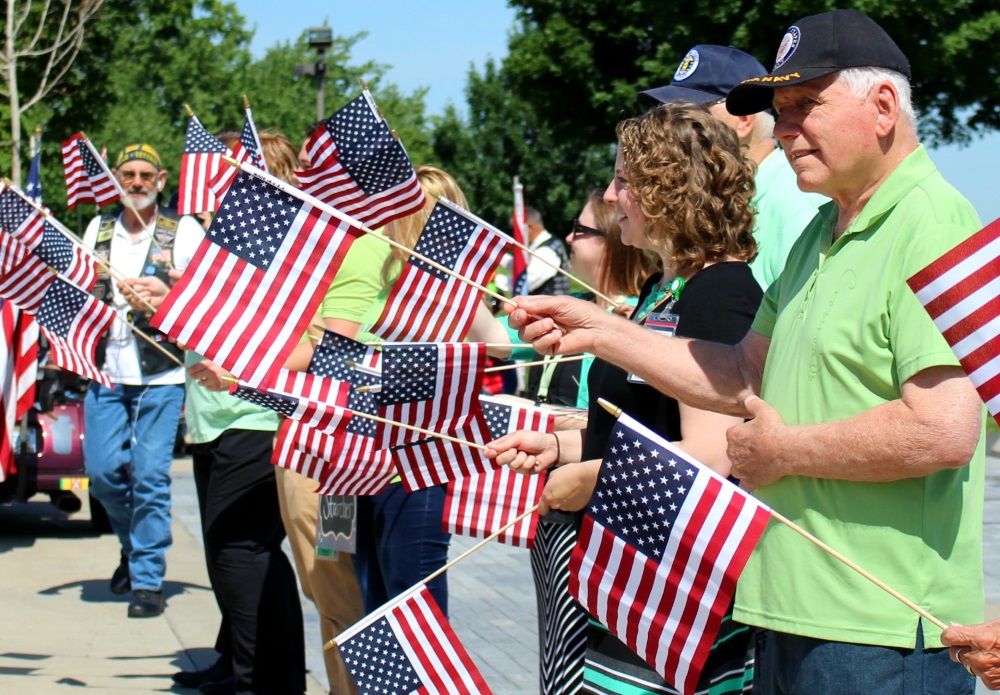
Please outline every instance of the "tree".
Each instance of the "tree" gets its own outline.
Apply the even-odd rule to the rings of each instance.
[[[315,55],[307,45],[305,31],[295,42],[287,41],[279,43],[267,50],[264,57],[250,65],[246,71],[234,77],[235,82],[249,95],[257,128],[273,128],[283,133],[296,143],[302,142],[307,128],[315,119],[315,85],[313,77],[295,76],[295,64],[315,61]],[[349,37],[333,36],[333,44],[325,53],[327,68],[324,85],[327,116],[360,94],[361,88],[359,80],[365,80],[386,120],[398,133],[415,163],[420,163],[430,156],[430,126],[425,115],[424,95],[426,90],[421,89],[408,96],[401,94],[396,85],[385,82],[384,76],[388,66],[371,61],[361,64],[352,64],[350,56],[354,44],[366,37],[364,32]]]
[[[613,150],[605,143],[580,145],[575,141],[562,141],[535,111],[532,104],[520,98],[512,89],[505,70],[490,59],[481,74],[474,69],[470,71],[466,91],[469,113],[466,123],[451,106],[435,126],[434,147],[436,157],[444,169],[453,175],[462,187],[474,212],[501,229],[509,230],[512,207],[512,178],[517,174],[524,186],[526,204],[540,210],[548,228],[557,236],[569,228],[569,222],[576,216],[593,187],[606,185],[610,178],[613,165]]]
[[[52,0],[46,0],[40,5],[29,0],[7,0],[4,30],[4,44],[0,52],[0,68],[3,72],[4,81],[0,88],[0,95],[8,98],[11,141],[3,144],[10,146],[12,161],[11,171],[14,182],[20,184],[21,119],[24,113],[51,93],[71,68],[83,44],[88,26],[103,4],[103,0],[85,0],[77,3],[67,0],[53,4]]]
[[[828,0],[778,0],[773,3],[751,3],[742,1],[664,2],[660,0],[510,0],[517,9],[521,28],[510,38],[510,52],[504,64],[514,91],[531,103],[560,137],[579,138],[585,142],[606,141],[616,121],[635,110],[635,93],[668,82],[682,56],[694,45],[706,43],[740,46],[769,67],[785,29],[798,18],[833,9]],[[911,60],[915,101],[924,135],[947,142],[964,140],[974,133],[1000,128],[1000,71],[995,69],[995,46],[1000,37],[1000,13],[995,0],[925,0],[921,2],[849,0],[835,6],[863,10],[884,27]]]

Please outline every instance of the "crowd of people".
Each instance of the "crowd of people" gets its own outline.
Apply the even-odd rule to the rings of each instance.
[[[683,57],[671,83],[636,95],[646,112],[619,122],[613,180],[593,193],[581,192],[582,209],[562,243],[529,208],[528,246],[550,262],[527,266],[529,295],[515,298],[499,318],[482,303],[467,340],[487,343],[496,359],[546,358],[526,376],[524,398],[583,410],[587,418],[565,418],[554,433],[518,431],[488,444],[486,456],[527,476],[547,471],[531,562],[538,601],[540,693],[676,693],[672,685],[569,597],[569,557],[615,421],[597,402],[604,397],[720,474],[754,494],[934,615],[965,625],[942,630],[782,525],[771,523],[746,565],[696,691],[796,695],[974,693],[975,675],[1000,690],[1000,627],[982,621],[983,405],[950,349],[905,280],[982,227],[973,207],[940,176],[919,140],[910,95],[910,64],[890,36],[862,12],[839,10],[799,19],[785,33],[772,71],[738,48],[698,44]],[[161,338],[161,346],[186,366],[116,327],[99,357],[116,389],[93,384],[87,394],[85,456],[94,496],[104,505],[123,550],[109,588],[130,597],[128,617],[160,616],[170,530],[170,462],[182,402],[191,440],[208,575],[219,606],[218,659],[209,669],[175,674],[176,684],[205,692],[303,693],[306,685],[303,628],[295,575],[320,614],[323,642],[446,564],[450,538],[442,528],[444,485],[407,493],[397,478],[380,494],[356,498],[357,550],[331,559],[316,556],[317,482],[271,463],[278,415],[228,394],[231,373]],[[129,196],[124,210],[93,219],[83,241],[129,278],[118,283],[105,276],[94,291],[138,327],[148,327],[152,310],[182,275],[205,231],[197,221],[158,204],[168,175],[153,146],[138,143],[121,151],[115,172]],[[367,341],[407,256],[371,235],[353,244],[313,323],[350,338]],[[438,197],[468,206],[458,182],[441,169],[420,165],[415,172],[428,201],[424,210],[388,224],[380,233],[412,249]],[[270,172],[290,183],[311,162],[281,134],[260,132]],[[357,692],[336,650],[328,650],[326,664],[332,694]],[[306,370],[314,344],[304,335],[285,367]],[[599,294],[572,295],[558,265],[566,265]],[[437,604],[448,615],[447,572],[428,584]],[[588,359],[561,363],[551,356],[583,353]],[[288,535],[295,569],[279,546]]]

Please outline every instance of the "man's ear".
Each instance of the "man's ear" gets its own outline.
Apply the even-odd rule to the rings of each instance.
[[[891,134],[900,118],[900,109],[899,96],[894,85],[888,81],[882,83],[876,87],[874,97],[877,110],[876,130],[877,136],[881,139]]]

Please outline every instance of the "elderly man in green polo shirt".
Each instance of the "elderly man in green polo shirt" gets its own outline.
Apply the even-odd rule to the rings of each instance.
[[[740,484],[943,621],[978,622],[983,608],[981,560],[984,449],[982,405],[950,349],[904,281],[982,226],[972,206],[942,178],[917,139],[906,58],[880,26],[860,12],[840,10],[804,18],[786,31],[773,72],[733,88],[726,107],[737,116],[773,106],[779,116],[774,129],[802,189],[831,197],[793,246],[784,273],[768,290],[749,334],[736,347],[665,337],[567,298],[520,298],[510,321],[541,354],[591,352],[643,377],[661,391],[694,406],[753,418],[729,431],[729,455]],[[735,619],[763,628],[766,645],[758,659],[763,692],[802,695],[973,693],[974,679],[943,650],[939,629],[781,524],[770,525],[739,580]],[[509,450],[491,452],[502,464],[518,455]]]

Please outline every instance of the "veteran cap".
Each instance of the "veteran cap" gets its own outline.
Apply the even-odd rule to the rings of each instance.
[[[729,92],[726,102],[727,110],[734,115],[748,115],[770,108],[775,88],[795,85],[849,68],[858,67],[874,67],[892,70],[911,78],[911,72],[907,58],[888,34],[873,20],[864,13],[854,10],[836,10],[801,19],[787,30],[779,46],[774,67],[770,74],[745,80]]]
[[[134,160],[142,160],[151,163],[159,170],[163,168],[161,160],[155,149],[149,145],[144,143],[127,145],[119,154],[117,158],[116,167],[119,167],[126,162]]]
[[[683,58],[668,85],[640,92],[637,96],[638,103],[650,107],[678,101],[686,101],[698,104],[705,104],[725,98],[731,89],[747,79],[767,75],[767,70],[760,62],[748,54],[736,48],[716,45],[698,45],[691,49]]]

